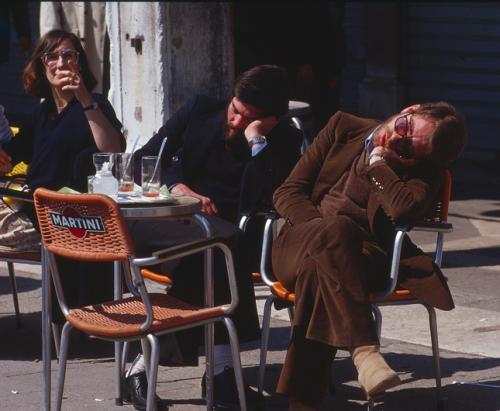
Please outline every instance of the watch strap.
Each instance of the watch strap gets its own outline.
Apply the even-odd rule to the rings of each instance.
[[[260,135],[252,138],[248,143],[249,147],[251,147],[256,144],[262,144],[267,142],[267,138],[265,136],[261,135]]]
[[[98,106],[97,102],[94,101],[94,102],[87,106],[85,106],[83,107],[83,111],[86,111],[96,109],[98,108]]]

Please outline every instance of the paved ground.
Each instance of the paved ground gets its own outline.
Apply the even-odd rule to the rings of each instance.
[[[452,169],[454,180],[450,218],[455,231],[446,238],[444,266],[457,306],[452,312],[438,312],[439,336],[442,354],[444,408],[450,411],[500,410],[500,173],[500,163],[493,152],[470,151]],[[19,330],[15,328],[10,290],[5,269],[0,268],[0,328],[3,334],[0,343],[0,411],[29,411],[42,409],[41,343],[40,332],[40,277],[38,268],[21,266],[17,276],[24,327]],[[385,396],[384,402],[377,405],[377,410],[408,410],[423,411],[436,409],[432,362],[430,352],[426,313],[422,307],[384,308],[383,351],[388,361],[400,374],[405,383]],[[63,408],[69,410],[121,410],[114,405],[113,349],[111,344],[91,339],[83,339],[75,333],[71,346]],[[194,368],[162,368],[159,375],[158,394],[170,400],[170,410],[204,410],[199,385],[203,370],[201,366]],[[285,311],[274,312],[271,342],[265,385],[268,410],[286,410],[287,400],[275,394],[274,390],[286,349],[289,327]],[[335,363],[335,393],[325,400],[322,410],[362,410],[366,409],[351,360],[342,351]],[[257,345],[246,347],[242,355],[245,377],[250,384],[256,385],[258,350]],[[414,237],[427,251],[431,240],[426,234]],[[261,292],[258,303],[262,305],[265,292]],[[129,405],[124,405],[123,411],[134,409]]]

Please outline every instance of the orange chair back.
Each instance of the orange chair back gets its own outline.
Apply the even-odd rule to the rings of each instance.
[[[134,254],[134,247],[122,214],[116,202],[104,195],[96,194],[64,194],[40,188],[34,192],[35,207],[43,242],[48,251],[61,256],[82,261],[106,261],[125,260]]]
[[[448,211],[451,194],[451,173],[447,170],[445,170],[443,178],[444,178],[443,184],[438,194],[437,200],[434,206],[430,211],[428,216],[423,220],[430,222],[446,222],[448,217]]]

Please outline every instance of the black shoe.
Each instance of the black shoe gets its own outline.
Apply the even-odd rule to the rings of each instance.
[[[126,400],[131,403],[132,403],[135,409],[141,411],[145,411],[147,403],[147,393],[148,385],[146,376],[146,372],[140,372],[129,376],[125,378],[125,383],[127,390]],[[158,408],[159,410],[162,401],[157,395],[156,400]]]
[[[225,411],[236,411],[240,410],[238,394],[235,376],[234,375],[234,369],[229,367],[225,367],[224,371],[214,377],[214,397],[214,405],[216,410]],[[265,410],[265,404],[263,395],[254,390],[244,381],[245,396],[248,410]],[[202,386],[202,394],[203,398],[206,398],[206,377],[204,373],[201,384]]]

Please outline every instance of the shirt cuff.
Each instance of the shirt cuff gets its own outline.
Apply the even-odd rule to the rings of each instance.
[[[268,143],[266,142],[259,144],[254,144],[251,149],[252,153],[252,157],[254,157],[267,146]]]

